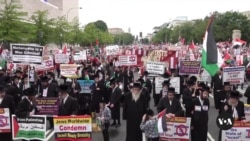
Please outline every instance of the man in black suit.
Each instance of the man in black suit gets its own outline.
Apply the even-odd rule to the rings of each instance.
[[[177,117],[183,116],[183,111],[180,103],[175,97],[175,89],[173,87],[169,87],[171,88],[168,88],[167,96],[163,97],[160,101],[157,107],[157,110],[159,113],[165,109],[167,109],[166,112],[166,114],[170,114],[170,113],[175,115]]]
[[[9,109],[9,113],[10,113],[9,117],[11,117],[11,114],[15,113],[14,112],[15,104],[14,106],[14,101],[12,97],[13,96],[7,95],[5,93],[5,87],[1,85],[0,86],[0,108],[7,108]],[[0,133],[0,139],[4,141],[12,141],[12,134],[11,132],[9,133]]]
[[[59,89],[60,104],[59,107],[58,116],[64,116],[77,115],[78,113],[78,106],[77,101],[72,98],[67,92],[68,92],[68,86],[66,85],[61,85],[60,84]]]
[[[221,89],[222,91],[223,89],[223,83],[222,79],[223,81],[222,74],[222,69],[218,71],[216,75],[212,77],[211,86],[214,91],[213,92],[214,96],[214,100],[216,109],[218,109],[218,105],[219,106],[217,102],[215,101],[218,101]]]
[[[113,80],[110,80],[112,91],[110,99],[110,105],[111,111],[113,122],[111,126],[114,126],[119,127],[121,125],[120,122],[120,102],[122,94],[122,92],[120,88],[119,89],[119,84],[115,79],[111,79]],[[118,125],[116,122],[117,119]]]
[[[58,87],[56,83],[49,83],[49,80],[47,76],[45,76],[41,78],[41,80],[42,88],[41,86],[39,93],[40,91],[40,97],[58,97]]]

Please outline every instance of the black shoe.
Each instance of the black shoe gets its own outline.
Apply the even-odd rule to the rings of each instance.
[[[116,126],[116,123],[112,123],[111,126]]]
[[[122,124],[118,124],[114,126],[117,128],[121,126],[121,125]]]

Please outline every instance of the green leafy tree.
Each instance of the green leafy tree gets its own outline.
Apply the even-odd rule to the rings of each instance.
[[[96,45],[94,44],[98,38],[98,33],[99,35],[100,30],[97,29],[94,23],[90,23],[86,25],[84,29],[83,39],[83,43],[86,45]]]
[[[114,35],[114,43],[120,45],[128,45],[133,44],[134,40],[134,36],[130,33],[124,33],[120,34]]]
[[[55,22],[54,28],[54,32],[53,37],[54,42],[62,47],[63,43],[65,43],[69,42],[69,37],[70,35],[68,34],[70,30],[70,25],[67,21],[65,17],[66,16],[61,16],[63,17],[58,17]]]
[[[171,28],[164,28],[162,29],[156,33],[154,37],[152,38],[152,42],[155,43],[160,44],[158,43],[162,43],[171,42],[171,41],[174,36],[173,37],[174,33],[173,35],[172,32]]]
[[[99,21],[94,22],[94,24],[96,27],[98,29],[104,32],[108,31],[108,27],[106,23],[103,21],[101,20],[97,20]]]
[[[143,38],[142,40],[141,38],[141,43],[144,44],[149,44],[149,39],[147,38]]]
[[[84,30],[80,29],[80,26],[77,18],[75,18],[72,23],[70,23],[69,27],[69,31],[67,36],[68,38],[68,43],[73,44],[71,45],[78,44],[82,43],[83,31]]]
[[[34,41],[39,44],[44,45],[48,43],[53,41],[50,33],[52,29],[52,27],[54,24],[54,19],[48,19],[48,11],[41,11],[39,10],[35,12],[34,13],[31,18],[34,22],[35,26],[35,37]]]
[[[25,42],[29,40],[26,36],[26,32],[24,31],[29,30],[24,28],[28,26],[23,26],[25,25],[24,21],[25,16],[27,16],[27,14],[26,12],[22,12],[20,11],[22,7],[19,1],[4,1],[0,4],[3,5],[3,9],[0,9],[0,38],[2,41],[9,42]]]

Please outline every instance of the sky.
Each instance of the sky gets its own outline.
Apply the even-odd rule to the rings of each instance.
[[[139,32],[142,32],[144,37],[148,33],[153,33],[153,27],[162,25],[164,23],[174,19],[178,16],[187,16],[188,20],[197,19],[203,18],[213,11],[223,12],[232,10],[241,12],[244,11],[250,11],[250,0],[193,0],[79,0],[79,6],[83,8],[79,12],[79,19],[81,25],[85,25],[90,22],[93,22],[98,20],[102,20],[107,23],[108,28],[122,28],[126,33],[130,27],[132,35],[139,35]]]

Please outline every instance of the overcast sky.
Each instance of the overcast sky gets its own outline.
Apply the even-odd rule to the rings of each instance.
[[[167,22],[171,19],[175,19],[175,17],[180,16],[187,16],[189,21],[190,20],[199,18],[203,18],[210,13],[214,11],[224,12],[232,10],[241,12],[250,10],[250,0],[193,0],[79,0],[79,4],[83,9],[79,11],[80,15],[80,23],[83,25],[98,20],[102,20],[106,22],[109,28],[113,28],[115,27],[122,28],[126,33],[130,27],[132,34],[137,35],[142,31],[144,36],[148,33],[152,33],[153,27],[162,25],[163,23]]]

